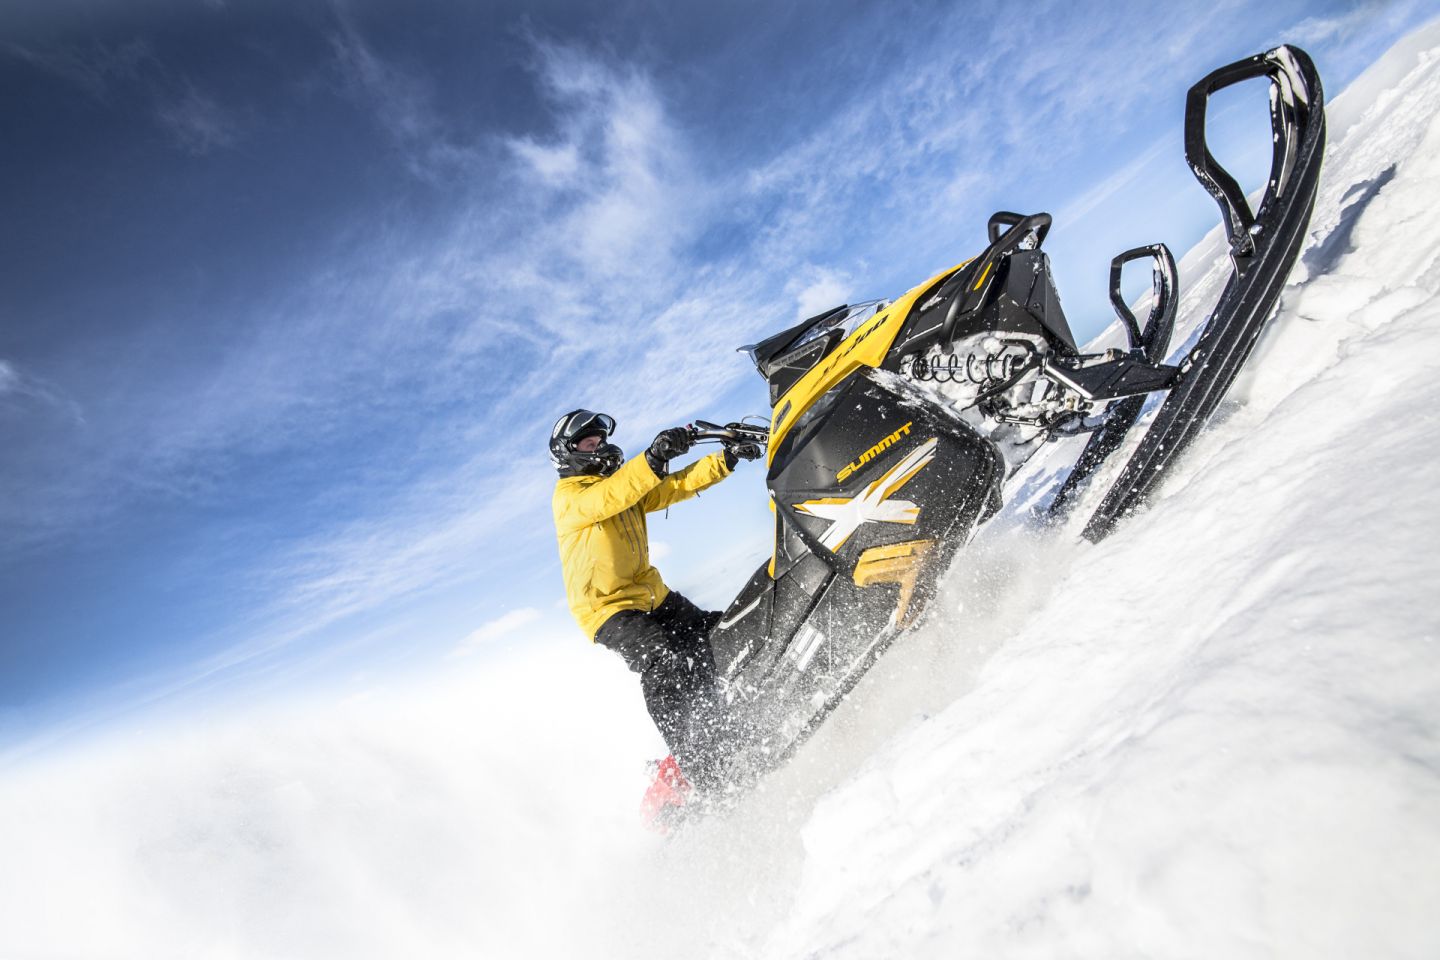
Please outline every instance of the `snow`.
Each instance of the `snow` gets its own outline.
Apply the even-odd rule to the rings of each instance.
[[[1437,957],[1440,943],[1440,618],[1430,592],[1440,580],[1440,513],[1432,504],[1440,476],[1440,181],[1440,26],[1408,37],[1330,106],[1331,142],[1308,247],[1272,325],[1227,406],[1145,511],[1095,546],[1068,530],[1036,532],[1018,523],[1049,463],[1016,477],[1009,513],[959,556],[927,626],[887,656],[795,761],[735,810],[662,843],[636,826],[645,751],[657,746],[629,674],[604,652],[545,642],[492,668],[359,699],[133,732],[0,775],[0,957],[933,957]],[[1181,260],[1183,340],[1219,292],[1219,231]]]

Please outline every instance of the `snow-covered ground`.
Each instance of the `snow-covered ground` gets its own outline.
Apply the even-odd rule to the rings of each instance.
[[[113,736],[0,775],[0,957],[1190,957],[1440,957],[1440,619],[1429,592],[1440,580],[1440,415],[1440,173],[1440,25],[1403,42],[1330,106],[1330,149],[1308,247],[1270,332],[1228,405],[1146,512],[1099,545],[997,525],[956,561],[929,626],[887,657],[794,763],[734,812],[662,843],[636,827],[642,755],[655,744],[629,674],[601,650],[577,655],[571,638],[446,680],[360,699]],[[1220,247],[1217,233],[1181,261],[1191,319],[1202,306]]]

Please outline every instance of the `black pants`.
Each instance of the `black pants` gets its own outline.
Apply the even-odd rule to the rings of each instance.
[[[654,611],[626,610],[614,614],[602,625],[594,640],[621,655],[631,670],[639,674],[647,710],[686,776],[701,789],[716,785],[719,777],[718,764],[723,720],[709,633],[722,614],[702,611],[679,593],[672,590]]]

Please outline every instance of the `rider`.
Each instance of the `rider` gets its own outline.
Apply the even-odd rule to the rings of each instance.
[[[678,592],[668,589],[649,558],[645,515],[683,501],[730,475],[739,459],[754,460],[763,453],[756,443],[731,441],[722,450],[669,474],[668,461],[687,452],[693,443],[690,432],[682,426],[661,431],[642,455],[625,462],[622,450],[609,441],[616,424],[612,417],[579,408],[560,418],[552,432],[549,451],[560,476],[553,497],[553,510],[567,597],[573,616],[592,641],[617,652],[640,678],[648,711],[680,767],[692,781],[703,786],[714,779],[709,741],[717,731],[714,665],[708,634],[721,614],[702,611]]]

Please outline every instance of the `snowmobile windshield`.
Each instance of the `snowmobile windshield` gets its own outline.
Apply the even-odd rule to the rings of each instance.
[[[865,321],[889,305],[889,301],[878,299],[850,305],[842,311],[834,311],[821,317],[808,329],[795,339],[788,349],[792,350],[804,344],[823,336],[835,330],[841,330],[840,341],[847,337]]]

